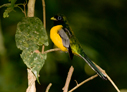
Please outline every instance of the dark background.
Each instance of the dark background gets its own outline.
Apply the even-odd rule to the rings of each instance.
[[[90,0],[46,0],[46,10],[47,32],[49,36],[50,29],[53,25],[53,22],[49,19],[53,16],[58,13],[64,14],[67,18],[71,27],[82,46],[87,55],[95,62],[104,69],[116,84],[120,90],[123,89],[127,89],[127,35],[126,37],[127,31],[127,0],[94,0],[96,1]],[[21,20],[24,15],[20,9],[16,8],[13,12],[9,13],[9,18],[3,18],[3,13],[6,8],[1,8],[0,11],[0,92],[25,92],[27,85],[27,68],[20,57],[21,52],[16,46],[15,39],[15,35],[17,23]],[[69,89],[73,88],[76,84],[74,80],[77,80],[79,83],[86,79],[95,74],[81,58],[74,56],[73,60],[70,60],[69,55],[64,52],[52,52],[47,54],[48,56],[43,68],[40,72],[40,78],[41,86],[36,82],[37,92],[44,92],[48,84],[52,83],[50,90],[50,92],[61,92],[65,82],[68,71],[71,65],[75,66],[74,67],[74,71],[69,88]],[[116,91],[109,81],[105,81],[98,77],[84,84],[80,87],[73,92],[116,92]],[[36,0],[35,12],[35,16],[39,17],[42,21],[43,17],[42,4],[41,0]],[[49,44],[49,45],[45,50],[55,48],[49,37]],[[8,0],[0,0],[0,5],[8,3]],[[25,0],[17,0],[16,4],[17,3],[24,3]]]

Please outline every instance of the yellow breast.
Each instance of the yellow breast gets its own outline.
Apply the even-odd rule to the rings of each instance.
[[[62,29],[63,26],[62,25],[58,25],[53,27],[52,27],[50,31],[50,37],[53,43],[59,48],[63,51],[67,51],[67,48],[64,47],[62,41],[62,40],[58,33],[59,30]]]

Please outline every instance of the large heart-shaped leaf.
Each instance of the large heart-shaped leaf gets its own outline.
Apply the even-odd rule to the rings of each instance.
[[[42,68],[47,57],[47,54],[35,53],[35,50],[38,50],[40,45],[41,47],[44,43],[45,46],[48,46],[48,37],[45,29],[44,28],[44,27],[40,19],[36,17],[26,17],[28,18],[23,18],[22,21],[17,24],[17,28],[15,38],[17,47],[22,50],[23,50],[22,55],[21,53],[21,57],[28,68],[30,68],[36,77],[38,82],[39,82],[38,76],[41,69]]]

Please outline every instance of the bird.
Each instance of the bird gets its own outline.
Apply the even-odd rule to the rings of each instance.
[[[69,54],[69,56],[72,60],[73,58],[73,56],[76,55],[80,57],[95,71],[102,79],[107,80],[107,79],[106,75],[101,72],[91,60],[85,53],[79,42],[75,36],[65,16],[61,14],[58,14],[52,17],[51,18],[51,19],[54,23],[53,27],[50,30],[50,38],[55,45],[63,51],[66,52],[70,53]]]

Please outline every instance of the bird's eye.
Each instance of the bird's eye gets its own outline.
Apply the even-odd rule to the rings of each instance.
[[[60,16],[58,16],[58,20],[62,20],[62,17]]]

